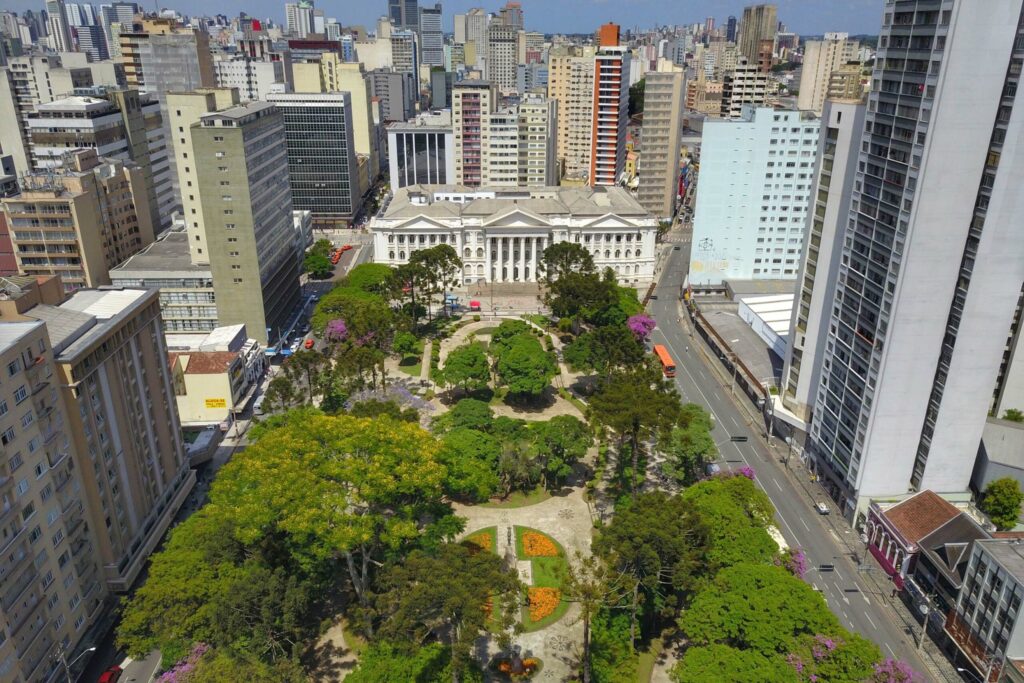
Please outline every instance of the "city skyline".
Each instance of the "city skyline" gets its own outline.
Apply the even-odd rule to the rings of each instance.
[[[547,33],[588,33],[609,21],[619,23],[624,30],[643,30],[666,25],[684,25],[700,21],[712,15],[721,26],[729,15],[741,17],[745,6],[751,3],[742,0],[711,3],[683,0],[673,3],[667,12],[665,5],[654,0],[631,0],[625,3],[613,3],[608,0],[567,0],[553,4],[537,0],[521,0],[526,28]],[[818,35],[831,31],[844,31],[854,35],[876,35],[880,24],[883,4],[882,0],[857,0],[845,3],[826,3],[819,0],[778,0],[778,19],[791,31],[804,35]],[[314,3],[318,8],[345,25],[363,25],[370,31],[386,10],[386,0],[362,0],[347,5]],[[217,11],[230,17],[244,11],[255,17],[270,18],[284,25],[284,2],[276,0],[257,0],[253,2],[238,1],[217,5]],[[476,0],[450,0],[443,3],[442,27],[446,34],[452,32],[453,17],[477,6],[496,14],[504,1],[483,2]],[[170,6],[161,5],[160,9],[175,9],[182,14],[210,14],[210,6],[196,0],[185,0]],[[4,9],[20,13],[28,9],[36,11],[44,8],[43,0],[14,0],[4,3]],[[148,3],[143,3],[146,12],[155,9]]]

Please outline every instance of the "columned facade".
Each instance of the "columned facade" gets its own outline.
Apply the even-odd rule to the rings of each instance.
[[[383,213],[372,220],[371,229],[374,234],[374,261],[395,266],[407,263],[413,251],[449,243],[463,262],[463,284],[538,282],[538,268],[544,249],[555,242],[573,241],[591,253],[598,270],[611,269],[622,284],[647,284],[653,279],[657,222],[620,188],[545,188],[508,190],[505,198],[503,189],[475,189],[446,186],[415,186],[398,190]]]

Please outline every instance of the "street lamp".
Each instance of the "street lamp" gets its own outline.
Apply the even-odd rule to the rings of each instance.
[[[67,683],[74,683],[71,673],[71,667],[87,654],[96,651],[97,647],[89,647],[72,660],[69,663],[66,658],[66,651],[62,645],[58,651],[56,656],[64,668],[66,677]]]

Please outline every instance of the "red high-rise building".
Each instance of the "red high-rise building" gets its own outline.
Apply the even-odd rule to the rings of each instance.
[[[629,50],[620,44],[619,25],[609,23],[600,27],[598,34],[599,47],[595,57],[595,71],[591,152],[590,185],[615,185],[623,170],[625,159],[625,142],[628,117],[629,67]]]

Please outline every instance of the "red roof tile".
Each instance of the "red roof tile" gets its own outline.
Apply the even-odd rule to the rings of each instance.
[[[916,545],[921,539],[960,513],[956,507],[930,490],[925,490],[883,511],[885,517],[900,533],[908,542]]]

